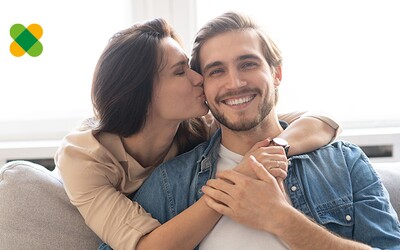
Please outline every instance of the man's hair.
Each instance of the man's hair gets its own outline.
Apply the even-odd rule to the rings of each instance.
[[[227,12],[207,22],[196,34],[193,46],[190,65],[192,69],[200,73],[201,71],[199,53],[204,43],[209,39],[215,36],[226,32],[246,30],[254,30],[259,37],[264,56],[268,64],[271,68],[272,72],[275,72],[275,67],[281,66],[282,62],[281,52],[271,37],[266,34],[261,27],[256,24],[252,18],[244,14],[237,12]]]
[[[129,28],[116,33],[111,39],[98,60],[93,78],[91,94],[95,118],[90,118],[83,123],[81,129],[95,129],[102,132],[110,132],[125,137],[138,133],[145,125],[149,106],[152,101],[152,95],[154,87],[154,81],[160,70],[163,53],[161,42],[163,38],[171,37],[181,45],[181,41],[174,29],[162,17],[137,24]],[[186,151],[206,139],[206,133],[205,129],[198,119],[191,119],[180,124],[177,135],[178,146],[180,152]]]

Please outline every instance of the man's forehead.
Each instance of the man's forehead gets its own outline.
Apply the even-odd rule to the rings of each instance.
[[[201,68],[204,68],[205,65],[215,62],[215,61],[222,62],[230,60],[238,60],[242,57],[246,55],[262,56],[262,51],[259,38],[256,31],[247,29],[249,30],[231,31],[222,33],[211,38],[204,42],[204,43],[200,50],[199,55]]]

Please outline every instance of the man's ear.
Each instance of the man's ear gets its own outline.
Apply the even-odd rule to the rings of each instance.
[[[282,79],[282,66],[277,66],[276,68],[275,66],[274,80],[274,84],[275,86],[279,86]]]

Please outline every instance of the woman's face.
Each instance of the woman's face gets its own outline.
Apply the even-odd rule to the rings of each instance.
[[[154,88],[152,99],[152,103],[150,104],[149,115],[154,119],[161,119],[169,121],[175,121],[180,122],[187,119],[197,117],[204,115],[208,112],[208,108],[205,104],[205,98],[203,90],[203,77],[199,74],[189,68],[187,57],[180,45],[169,37],[162,39],[160,49],[161,53],[159,74],[155,77]]]

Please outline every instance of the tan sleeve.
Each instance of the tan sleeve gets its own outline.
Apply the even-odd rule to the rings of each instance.
[[[342,127],[337,120],[331,116],[333,115],[329,115],[323,112],[309,111],[296,111],[294,112],[286,113],[282,114],[278,114],[279,119],[284,121],[290,124],[296,120],[302,117],[312,117],[318,119],[322,121],[331,127],[335,132],[335,133],[331,141],[331,142],[335,140],[337,137],[342,131]]]
[[[293,123],[293,122],[299,118],[304,114],[307,112],[303,111],[294,111],[294,112],[278,114],[279,121],[280,120],[282,120],[288,123],[289,124]]]
[[[122,179],[119,172],[123,171],[122,166],[118,166],[118,162],[113,163],[111,158],[106,163],[98,161],[95,155],[86,148],[70,145],[66,145],[57,152],[55,157],[57,166],[64,182],[64,186],[70,199],[72,204],[76,206],[83,217],[87,225],[105,242],[115,249],[134,249],[140,238],[160,225],[158,221],[154,219],[138,203],[133,202],[117,189],[116,187],[120,186]]]

